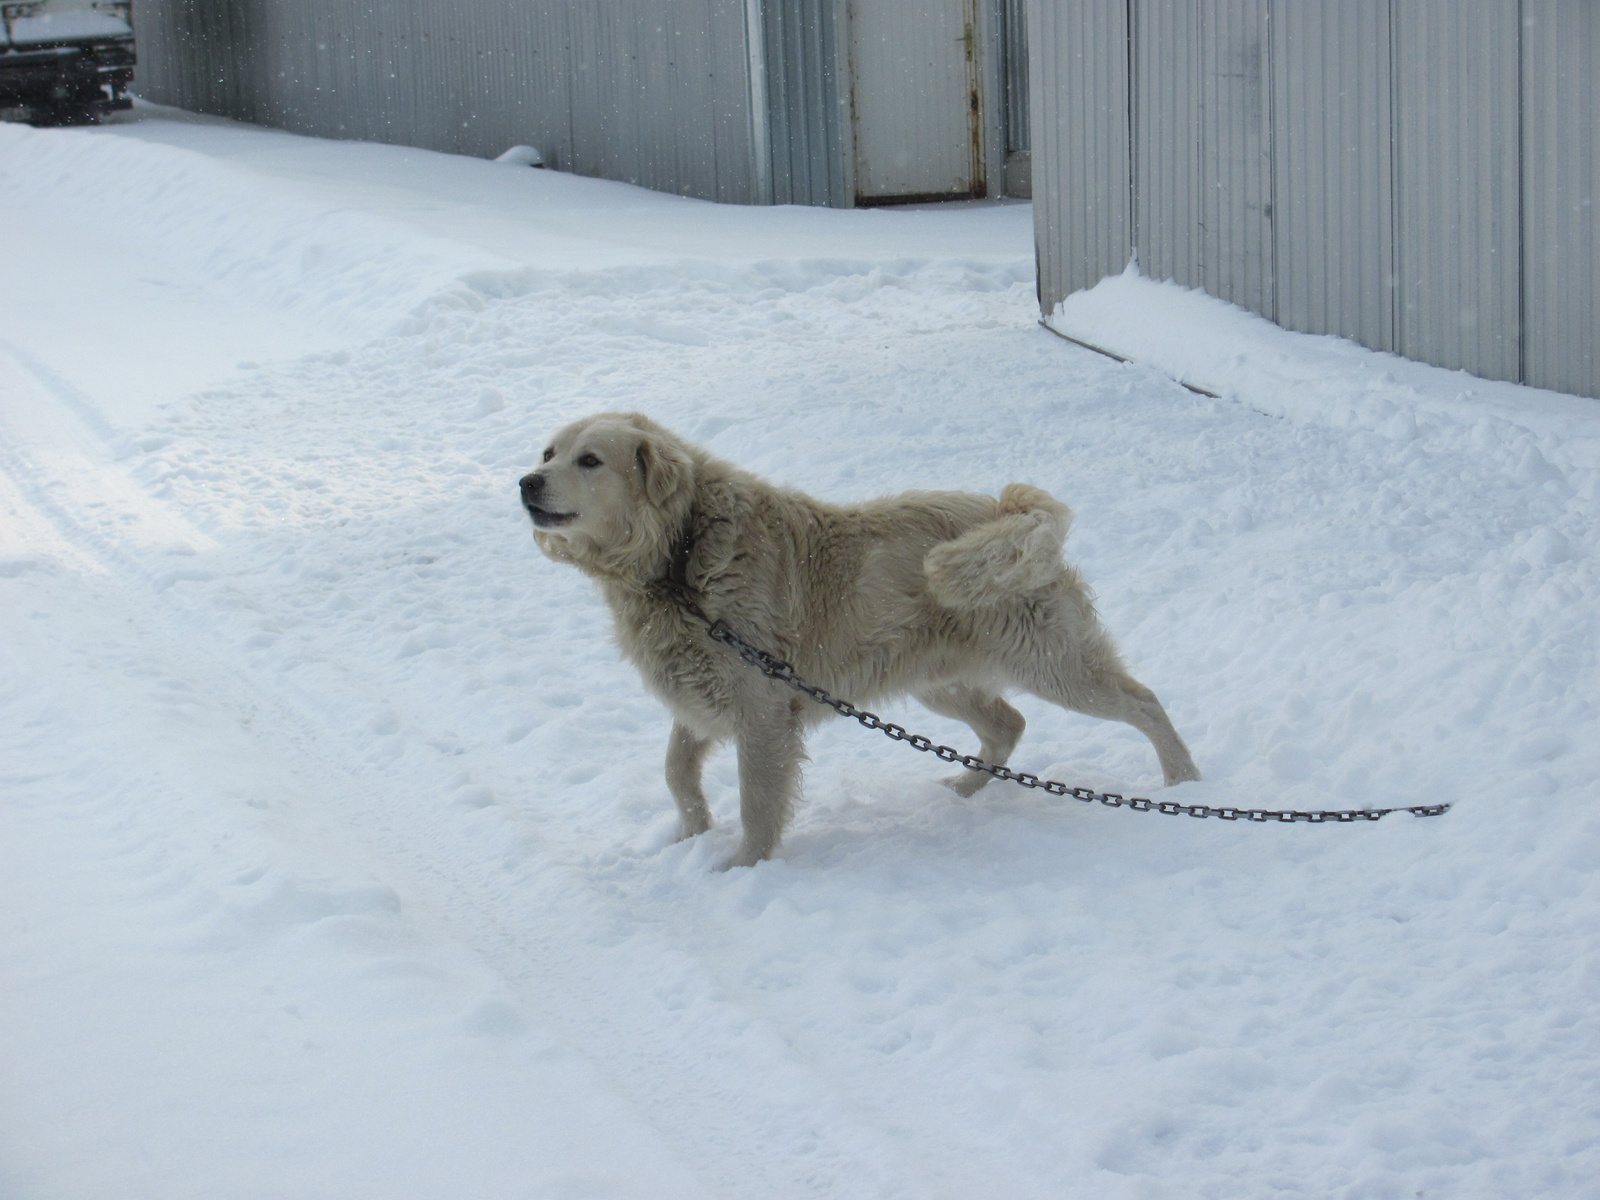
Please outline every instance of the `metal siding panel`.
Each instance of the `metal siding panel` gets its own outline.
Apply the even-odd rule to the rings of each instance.
[[[969,12],[972,25],[972,58],[969,68],[969,95],[977,100],[977,110],[970,123],[975,179],[985,197],[1005,196],[1006,134],[1005,52],[1003,0],[971,0]]]
[[[812,203],[827,169],[824,154],[825,104],[817,69],[824,41],[822,26],[823,6],[816,0],[805,0],[792,7],[786,31],[790,40],[788,75],[791,136],[795,137],[789,148],[793,180],[790,202]]]
[[[768,79],[765,17],[762,12],[763,0],[742,0],[746,27],[746,62],[748,118],[752,167],[750,203],[773,203],[771,147],[770,87]]]
[[[764,203],[760,179],[764,172],[757,169],[765,155],[764,145],[755,137],[754,120],[765,121],[765,113],[753,114],[752,105],[758,98],[752,88],[751,30],[749,26],[747,0],[708,0],[706,7],[707,21],[708,93],[713,122],[710,168],[715,182],[715,200],[727,203]]]
[[[676,180],[673,176],[675,147],[655,143],[647,135],[645,115],[642,110],[644,98],[655,94],[654,103],[667,113],[672,114],[672,95],[670,91],[651,87],[652,58],[645,49],[653,40],[663,53],[660,22],[664,15],[659,9],[671,6],[672,0],[656,0],[656,5],[635,4],[627,10],[628,19],[618,25],[622,40],[615,60],[624,86],[615,94],[621,101],[617,126],[619,137],[616,147],[620,166],[631,182],[649,186],[648,180],[662,180],[665,184],[660,190],[677,191]]]
[[[605,111],[601,129],[600,159],[606,177],[633,183],[640,183],[640,165],[630,152],[633,132],[633,108],[638,89],[636,79],[637,67],[632,57],[633,25],[637,17],[637,8],[609,5],[604,8],[599,29],[600,44],[597,104]]]
[[[241,119],[252,119],[254,108],[249,70],[238,70],[237,64],[248,64],[251,58],[252,32],[252,13],[246,5],[226,5],[216,17],[216,34],[219,56],[236,65],[234,70],[219,71],[214,75],[216,104],[240,115]]]
[[[754,198],[746,29],[743,0],[556,0],[511,5],[502,0],[421,0],[377,6],[362,0],[140,0],[142,90],[149,98],[322,136],[357,137],[490,157],[517,143],[534,143],[558,166],[710,198]]]
[[[1270,39],[1267,0],[1212,0],[1199,26],[1201,209],[1201,285],[1211,294],[1270,317],[1275,309],[1272,252]]]
[[[816,16],[806,35],[807,55],[815,85],[808,89],[807,121],[814,134],[809,140],[808,168],[811,181],[808,203],[848,206],[854,203],[853,137],[849,129],[846,78],[848,31],[844,6],[847,0],[810,0]]]
[[[1487,0],[1471,5],[1438,4],[1431,0],[1395,0],[1394,43],[1399,351],[1407,356],[1497,379],[1516,380],[1520,375],[1518,32],[1517,0]]]
[[[1028,15],[1030,32],[1029,64],[1034,116],[1035,223],[1039,263],[1039,291],[1042,310],[1047,314],[1066,296],[1124,268],[1131,252],[1131,225],[1126,1],[1122,0],[1031,0]]]
[[[828,203],[838,206],[853,206],[856,190],[853,131],[850,120],[848,85],[848,23],[846,11],[847,0],[814,0],[817,7],[816,39],[811,51],[822,68],[817,74],[821,84],[815,92],[815,119],[822,136],[813,143],[812,169],[818,182],[813,186],[813,203]]]
[[[1134,4],[1133,62],[1134,236],[1142,271],[1154,278],[1175,280],[1270,316],[1274,308],[1273,279],[1270,73],[1267,0],[1141,0]]]
[[[1029,115],[1028,48],[1026,8],[1025,0],[1002,0],[1003,36],[1003,56],[1005,141],[1004,147],[1007,152],[1025,152],[1031,149]]]
[[[726,115],[717,110],[715,87],[717,46],[713,38],[713,5],[710,0],[681,0],[672,28],[671,73],[659,83],[674,94],[673,123],[668,129],[652,128],[652,134],[658,138],[664,132],[675,147],[679,186],[673,189],[689,195],[699,185],[708,185],[713,198],[717,190],[717,137]]]
[[[637,6],[629,50],[634,69],[634,102],[628,106],[629,150],[642,164],[637,180],[660,190],[682,193],[694,169],[694,144],[710,127],[710,113],[703,113],[699,127],[684,129],[682,75],[676,70],[684,0],[661,0],[658,6]],[[657,138],[658,122],[686,136]]]
[[[676,68],[684,0],[660,0],[654,5],[635,5],[629,29],[628,53],[634,87],[632,102],[624,107],[628,118],[625,150],[639,165],[635,181],[665,191],[683,193],[685,180],[692,174],[694,153],[689,139],[659,139],[653,136],[658,120],[670,127],[681,125],[683,102]],[[702,128],[686,132],[697,138],[710,126],[709,115],[705,113]],[[647,103],[653,111],[644,111]]]
[[[1133,112],[1116,114],[1114,77],[1125,38],[1114,29],[1121,5],[1038,0],[1031,6],[1036,238],[1043,310],[1112,269],[1105,256],[1134,214],[1141,264],[1151,275],[1177,277],[1306,331],[1336,333],[1429,362],[1586,394],[1600,394],[1600,248],[1593,202],[1600,178],[1600,11],[1591,0],[1497,0],[1475,5],[1438,5],[1419,0],[1353,0],[1333,6],[1308,0],[1134,0]],[[1132,124],[1134,183],[1131,210],[1117,195],[1128,165],[1113,140],[1118,117]]]
[[[1600,339],[1600,240],[1596,211],[1600,188],[1600,8],[1591,0],[1523,0],[1524,263],[1525,277],[1525,379],[1529,384],[1600,398],[1600,361],[1595,348]]]
[[[141,97],[157,103],[179,106],[184,93],[183,70],[189,59],[182,53],[179,34],[181,5],[175,0],[142,0],[133,15],[137,49],[137,57],[132,90]]]
[[[569,107],[573,144],[573,155],[567,169],[583,175],[606,175],[603,150],[606,133],[607,108],[602,102],[605,96],[601,81],[602,22],[607,10],[598,5],[568,4],[565,8],[572,71],[569,83]]]
[[[783,204],[794,203],[797,183],[796,165],[793,152],[798,134],[793,125],[794,95],[798,80],[792,80],[794,49],[789,27],[793,19],[793,4],[778,0],[762,0],[762,16],[768,131],[769,176],[773,202]]]
[[[1395,349],[1391,80],[1389,0],[1343,0],[1335,6],[1316,0],[1273,0],[1275,205],[1277,303],[1275,320],[1293,330],[1344,335],[1376,349]]]
[[[839,82],[839,23],[836,0],[765,0],[763,10],[766,47],[770,169],[774,202],[844,206],[852,202],[843,167],[847,149]]]
[[[1055,68],[1059,40],[1058,0],[1025,0],[1029,38],[1029,105],[1032,139],[1033,200],[1031,204],[1034,228],[1036,298],[1042,313],[1048,315],[1072,289],[1066,286],[1063,240],[1065,195],[1061,183],[1059,167],[1062,154],[1057,142],[1063,137],[1055,89],[1059,85]]]
[[[1200,77],[1200,29],[1207,0],[1144,0],[1133,5],[1132,61],[1133,237],[1141,271],[1149,277],[1195,287],[1205,286],[1202,249],[1204,170],[1200,160],[1201,122],[1204,89]]]
[[[608,4],[600,9],[597,35],[593,102],[602,117],[596,126],[598,174],[631,183],[640,183],[638,164],[628,152],[630,118],[636,91],[635,66],[630,57],[631,29],[636,10]]]
[[[139,61],[136,69],[135,90],[143,98],[195,111],[236,115],[240,106],[233,73],[228,66],[245,49],[239,45],[242,18],[227,5],[208,0],[141,0],[134,12]]]
[[[718,109],[715,85],[718,47],[713,37],[714,6],[711,0],[688,0],[673,33],[673,77],[663,82],[676,92],[675,120],[671,129],[654,131],[658,137],[664,131],[678,148],[681,174],[679,191],[689,195],[700,186],[707,186],[713,199],[718,194],[717,141],[728,115]]]
[[[606,149],[612,110],[604,80],[608,42],[605,27],[612,14],[611,8],[599,5],[567,4],[566,11],[573,66],[573,74],[569,98],[575,152],[569,169],[584,175],[611,175],[615,170],[607,160]]]

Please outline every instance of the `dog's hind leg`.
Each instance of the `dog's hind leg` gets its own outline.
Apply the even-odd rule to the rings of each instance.
[[[931,711],[964,722],[973,729],[980,741],[978,756],[990,763],[1004,766],[1027,725],[1022,714],[1000,697],[965,684],[957,684],[918,692],[916,698]],[[985,772],[969,769],[940,781],[963,797],[972,796],[993,778]]]
[[[1019,681],[1026,689],[1047,700],[1090,716],[1124,722],[1143,732],[1151,742],[1159,758],[1166,786],[1201,778],[1186,746],[1154,693],[1122,670],[1112,668],[1066,683],[1050,678]]]
[[[741,848],[727,866],[749,866],[768,858],[777,847],[792,811],[798,789],[804,752],[800,708],[809,701],[777,695],[744,705],[737,736],[738,763],[743,834]]]
[[[711,827],[711,819],[702,787],[702,767],[714,742],[698,735],[682,724],[675,722],[670,735],[666,759],[666,779],[680,814],[679,841],[704,833]]]

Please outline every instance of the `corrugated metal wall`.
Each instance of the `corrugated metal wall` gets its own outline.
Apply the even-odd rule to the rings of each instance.
[[[1542,387],[1600,396],[1600,231],[1600,4],[1593,0],[1523,0],[1523,164],[1522,193],[1524,296],[1524,361],[1526,381]]]
[[[996,118],[996,131],[990,135],[997,152],[994,165],[999,167],[998,184],[991,184],[991,193],[1023,198],[1032,197],[1031,145],[1029,125],[1030,94],[1027,47],[1027,12],[1025,0],[996,0],[991,9],[990,25],[992,42],[998,49],[998,88],[993,98],[987,101]]]
[[[490,157],[516,143],[535,144],[559,168],[731,203],[763,200],[759,137],[765,126],[752,120],[750,12],[745,0],[400,0],[378,6],[367,0],[137,0],[136,19],[140,61],[135,91],[151,100],[321,136],[361,138]]]
[[[1378,349],[1395,350],[1395,255],[1392,204],[1390,0],[1341,0],[1334,6],[1319,0],[1284,0],[1273,5],[1274,242],[1275,320],[1293,330],[1339,334]]]
[[[1038,260],[1037,284],[1043,309],[1048,312],[1061,298],[1125,267],[1132,249],[1132,196],[1129,154],[1128,0],[1028,0],[1027,19],[1030,40],[1031,138],[1033,158],[1033,202]]]
[[[842,87],[843,40],[841,7],[837,0],[761,0],[760,10],[764,34],[764,84],[769,136],[770,198],[772,202],[840,206],[850,205],[853,195],[847,90]]]
[[[1594,211],[1600,176],[1600,7],[1594,0],[1482,0],[1471,5],[1399,0],[1036,0],[1032,5],[1033,142],[1041,301],[1047,311],[1068,293],[1118,270],[1135,251],[1146,274],[1200,287],[1299,330],[1335,333],[1439,365],[1600,396],[1594,341],[1599,336],[1600,254]]]
[[[1258,310],[1272,299],[1273,275],[1269,246],[1272,182],[1266,0],[1147,0],[1132,7],[1133,148],[1135,240],[1143,270],[1157,278],[1182,278],[1228,300]]]
[[[1003,44],[1004,120],[1004,148],[1007,153],[1027,153],[1030,149],[1027,16],[1025,0],[1004,0],[999,7]]]
[[[379,6],[363,0],[137,0],[140,61],[135,89],[147,99],[314,135],[379,140],[489,157],[516,143],[534,144],[559,168],[727,202],[850,205],[856,201],[857,161],[850,84],[851,0],[397,0]],[[1008,104],[1006,61],[1018,62],[1023,21],[1006,19],[1024,0],[970,0],[979,11],[968,39],[981,57],[984,188],[997,194],[1005,183],[1005,139],[1026,147],[1026,109],[1015,86]],[[872,0],[873,8],[904,28],[916,28],[923,0]]]
[[[1513,0],[1466,4],[1397,0],[1394,9],[1394,187],[1399,306],[1397,350],[1404,355],[1498,379],[1517,380],[1521,375],[1518,81],[1518,4]]]

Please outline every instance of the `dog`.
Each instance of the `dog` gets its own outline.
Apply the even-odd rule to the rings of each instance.
[[[765,676],[707,635],[706,626],[685,611],[684,597],[758,647],[789,662],[803,679],[857,705],[909,694],[933,711],[971,726],[985,761],[1004,765],[1024,730],[1024,717],[1002,697],[1009,688],[1026,691],[1074,711],[1128,723],[1151,740],[1168,786],[1200,778],[1189,752],[1154,693],[1129,675],[1078,574],[1061,558],[1071,510],[1041,489],[1015,482],[994,497],[956,492],[914,492],[841,507],[772,485],[688,443],[639,413],[603,413],[574,422],[554,434],[538,467],[518,482],[541,552],[594,578],[614,618],[619,647],[675,718],[666,755],[666,781],[678,807],[680,840],[712,827],[700,776],[709,751],[730,739],[737,745],[742,842],[729,866],[753,866],[777,849],[799,791],[805,731],[833,711]],[[991,776],[970,768],[944,782],[964,797],[974,794]]]

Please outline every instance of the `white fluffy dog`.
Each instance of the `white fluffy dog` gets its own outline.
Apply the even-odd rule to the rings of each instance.
[[[850,507],[829,504],[769,484],[710,455],[638,414],[600,414],[560,429],[520,488],[540,549],[553,560],[573,564],[597,581],[613,613],[620,647],[674,716],[665,773],[681,817],[681,837],[702,833],[712,824],[700,781],[704,760],[713,746],[730,739],[737,743],[743,841],[731,865],[751,865],[773,854],[791,814],[799,784],[805,729],[833,713],[765,676],[719,645],[670,597],[666,582],[675,579],[711,618],[723,620],[744,639],[787,661],[808,681],[858,705],[910,693],[932,711],[966,722],[980,739],[980,757],[1004,765],[1023,732],[1025,720],[1001,695],[1016,687],[1078,712],[1129,723],[1151,739],[1167,785],[1200,778],[1191,756],[1155,695],[1127,673],[1083,583],[1060,556],[1071,518],[1069,509],[1038,488],[1011,483],[999,497],[950,492],[915,492]],[[971,769],[945,781],[963,796],[977,792],[991,776]]]

